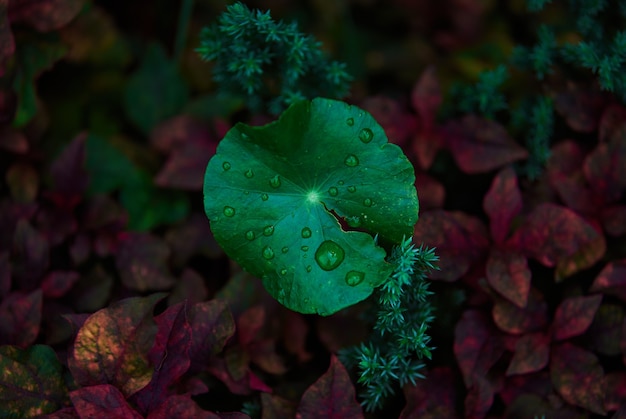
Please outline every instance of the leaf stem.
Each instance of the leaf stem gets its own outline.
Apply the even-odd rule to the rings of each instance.
[[[186,44],[189,24],[193,7],[193,0],[183,0],[181,6],[178,22],[177,31],[175,40],[174,51],[174,58],[176,62],[180,61],[184,48]]]

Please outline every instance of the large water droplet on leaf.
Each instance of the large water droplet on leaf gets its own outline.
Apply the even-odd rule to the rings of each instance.
[[[309,265],[306,267],[306,271],[310,273],[312,271],[312,267],[313,266]]]
[[[365,200],[364,198],[363,205],[367,207],[371,207],[373,203],[373,202],[370,198],[366,198]]]
[[[309,250],[309,247],[307,246],[301,246],[301,250],[306,252],[307,251]]]
[[[334,197],[338,195],[338,189],[335,187],[330,187],[328,191],[329,194]]]
[[[349,271],[346,275],[345,280],[348,286],[356,286],[363,282],[365,275],[363,272],[355,271]]]
[[[270,179],[269,183],[272,188],[277,188],[281,186],[281,182],[280,177],[279,175],[276,175]]]
[[[261,195],[261,199],[264,201],[267,201],[269,198],[268,194],[265,194],[265,193]]]
[[[280,272],[280,274],[284,276],[285,275],[287,274],[287,269],[282,269]]]
[[[364,143],[368,143],[372,141],[374,135],[371,129],[367,128],[363,128],[360,132],[359,135],[359,139]]]
[[[352,117],[348,118],[347,118],[346,122],[348,126],[353,126],[354,124],[354,118],[350,118]]]
[[[326,240],[320,244],[315,254],[315,259],[317,263],[323,270],[330,271],[336,269],[343,261],[345,257],[345,250],[332,240]]]
[[[231,168],[231,163],[227,162],[224,162],[222,165],[223,170],[226,171],[230,170]]]
[[[270,225],[271,226],[266,226],[263,231],[263,235],[266,236],[271,236],[274,232],[274,227]]]
[[[309,238],[312,236],[312,232],[310,228],[306,227],[305,227],[301,230],[301,234],[302,238]]]
[[[225,206],[223,210],[224,215],[227,217],[232,217],[234,216],[236,211],[235,210],[234,208],[229,206]]]
[[[262,251],[262,257],[268,260],[272,259],[274,256],[274,252],[270,246],[265,246]]]
[[[281,249],[282,253],[287,253],[289,249],[286,245],[285,247],[284,247]]]
[[[247,240],[251,241],[255,239],[255,234],[254,232],[250,230],[245,233],[245,236]]]
[[[348,192],[352,193],[356,192],[356,187],[354,186],[348,186],[347,191],[348,189]]]
[[[354,167],[358,166],[359,162],[358,158],[354,155],[351,154],[347,156],[344,161],[345,165],[349,167]]]

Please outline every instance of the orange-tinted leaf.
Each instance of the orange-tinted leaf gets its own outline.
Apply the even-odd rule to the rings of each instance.
[[[43,294],[40,288],[31,293],[15,292],[10,293],[0,302],[0,336],[0,344],[7,344],[20,346],[25,348],[34,343],[39,333],[41,324],[42,314],[42,306]]]
[[[427,419],[437,419],[444,418],[455,419],[459,416],[455,409],[456,399],[455,376],[451,369],[447,367],[437,367],[428,372],[426,379],[417,381],[416,386],[407,385],[403,388],[406,401],[406,405],[400,415],[399,419],[410,419],[414,418]]]
[[[594,281],[590,289],[591,292],[601,292],[618,297],[624,301],[626,301],[626,259],[609,262],[598,275]]]
[[[446,126],[446,137],[447,145],[461,171],[471,174],[486,172],[496,169],[519,160],[526,159],[529,153],[511,137],[503,126],[496,122],[473,115],[468,115],[459,120],[450,122]]]
[[[294,402],[285,399],[278,396],[265,393],[261,393],[261,404],[262,408],[261,413],[261,419],[290,418],[295,418],[297,406]]]
[[[472,385],[469,389],[468,393],[465,399],[465,418],[484,418],[493,403],[494,395],[494,389],[490,382],[484,377],[475,377]]]
[[[415,133],[417,124],[414,116],[410,114],[394,99],[382,95],[378,96],[372,96],[365,99],[360,105],[364,110],[368,111],[383,128],[390,142],[400,145],[404,145],[409,137]]]
[[[123,239],[116,255],[116,264],[125,287],[142,292],[153,290],[162,290],[167,289],[174,285],[175,280],[169,271],[167,262],[170,255],[169,246],[162,240],[156,236],[148,233],[130,232]]]
[[[573,297],[562,301],[556,311],[552,325],[553,331],[554,340],[563,340],[580,335],[585,332],[592,322],[602,300],[602,295],[592,295],[594,296]]]
[[[154,345],[147,355],[151,365],[155,366],[152,378],[148,385],[133,395],[133,401],[144,415],[158,407],[171,393],[170,387],[176,384],[190,366],[190,362],[188,353],[191,345],[191,337],[192,331],[187,318],[187,305],[183,302],[169,308],[161,314],[155,317],[154,320],[158,328]]]
[[[540,332],[527,334],[523,336],[517,341],[514,354],[506,372],[506,376],[521,374],[526,374],[538,371],[542,369],[548,364],[550,347],[550,339],[544,334]]]
[[[602,208],[601,216],[603,227],[607,234],[613,236],[620,236],[626,234],[626,205],[615,205]]]
[[[606,414],[603,404],[604,400],[604,372],[596,356],[592,353],[569,343],[565,343],[554,347],[551,354],[550,373],[552,381],[556,389],[563,399],[569,403],[583,408],[600,415]]]
[[[492,315],[494,322],[501,330],[511,334],[521,334],[536,331],[542,329],[547,323],[547,305],[540,292],[531,288],[526,306],[521,308],[505,299],[498,299],[493,306]]]
[[[82,418],[100,418],[98,417],[133,419],[143,419],[141,415],[136,411],[127,403],[123,394],[115,386],[108,384],[102,384],[81,388],[70,393],[72,403],[78,414]]]
[[[26,23],[32,26],[39,31],[46,32],[62,27],[71,21],[78,13],[81,9],[83,4],[83,0],[40,0],[35,2],[21,1],[10,1],[8,12],[9,20],[12,22],[17,21]]]
[[[330,366],[326,373],[322,375],[319,379],[308,388],[303,395],[297,410],[296,419],[309,419],[326,418],[331,419],[356,418],[363,418],[362,408],[356,400],[354,387],[345,368],[335,355],[331,355]]]
[[[424,173],[417,173],[416,178],[415,185],[418,192],[420,209],[423,211],[431,209],[442,208],[445,200],[445,190],[443,185],[436,179]]]
[[[191,329],[193,332],[191,346],[189,353],[192,365],[193,371],[201,371],[205,369],[207,364],[211,357],[222,350],[227,340],[234,334],[235,328],[235,324],[226,302],[214,298],[213,300],[196,304],[190,307],[188,316]]]
[[[528,266],[527,259],[522,255],[516,252],[492,248],[486,267],[486,274],[487,280],[493,289],[501,295],[521,308],[525,308],[528,297],[531,281],[531,272]]]
[[[218,419],[221,417],[214,413],[204,410],[188,395],[172,395],[163,401],[161,405],[147,416],[146,419],[168,419],[179,418],[208,419]]]
[[[155,294],[148,297],[137,297],[121,300],[91,315],[80,329],[74,343],[74,347],[68,359],[68,364],[76,382],[83,386],[91,386],[101,384],[111,384],[118,388],[127,397],[135,393],[150,382],[153,372],[147,355],[153,345],[157,331],[157,327],[152,318],[153,305],[165,295]]]
[[[41,287],[43,291],[43,295],[48,298],[59,298],[66,294],[79,279],[80,275],[74,271],[54,271],[47,274],[42,283]]]
[[[459,212],[453,212],[441,210],[433,210],[422,213],[420,219],[414,228],[414,238],[417,243],[422,243],[428,246],[437,248],[437,253],[442,261],[447,261],[439,266],[440,270],[435,271],[431,274],[431,278],[447,281],[455,281],[465,274],[473,264],[483,257],[489,245],[488,233],[484,225],[478,218]]]
[[[565,274],[570,275],[577,271],[590,267],[602,257],[606,248],[604,237],[590,224],[583,218],[571,210],[548,202],[537,206],[529,215],[522,226],[514,234],[510,241],[530,257],[534,258],[545,266],[552,267],[558,264],[561,279]]]
[[[557,112],[564,117],[570,128],[578,132],[592,132],[597,128],[606,100],[606,96],[598,91],[585,90],[581,87],[573,86],[566,91],[559,93],[554,100],[554,105]]]
[[[508,166],[500,171],[493,180],[490,188],[483,200],[483,207],[490,219],[490,227],[492,238],[496,244],[502,244],[508,235],[511,222],[520,212],[522,208],[522,200],[521,193],[518,186],[517,177],[512,167]]]

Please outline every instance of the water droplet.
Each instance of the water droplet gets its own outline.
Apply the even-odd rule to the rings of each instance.
[[[236,212],[234,208],[229,206],[226,206],[223,208],[223,212],[226,217],[232,217],[235,215],[235,211]]]
[[[274,177],[270,179],[269,183],[272,188],[277,188],[281,186],[281,181],[279,175],[275,175]]]
[[[289,249],[289,248],[285,246],[286,247],[284,247],[281,249],[282,253],[287,253]]]
[[[271,226],[266,226],[263,231],[263,235],[266,236],[270,236],[272,235],[274,231],[274,227],[270,225]]]
[[[351,167],[356,167],[359,163],[359,162],[358,158],[354,155],[349,155],[345,158],[344,162],[346,166]]]
[[[312,270],[312,266],[310,265],[309,264],[306,268],[307,273],[308,272],[311,272]]]
[[[368,143],[372,140],[374,135],[370,128],[363,128],[359,133],[359,139],[364,143]]]
[[[303,301],[305,304],[308,304],[310,300],[309,298],[304,298]]]
[[[265,246],[262,250],[262,257],[268,260],[272,259],[274,256],[274,252],[271,247],[267,246]]]
[[[354,286],[352,287],[359,285],[364,279],[365,275],[363,272],[355,271],[349,271],[346,275],[345,280],[348,286]]]
[[[354,186],[348,186],[347,191],[348,189],[348,192],[352,193],[356,192],[356,187]]]
[[[353,228],[356,228],[360,226],[361,224],[361,219],[357,216],[350,216],[352,217],[347,217],[346,221],[349,226]]]
[[[248,140],[250,138],[248,134],[247,136],[247,134],[242,132],[241,134],[241,138],[245,140]]]
[[[323,270],[330,271],[338,267],[343,261],[345,257],[345,253],[344,249],[334,242],[330,240],[326,240],[320,244],[315,254],[315,259],[317,263]]]
[[[254,240],[255,238],[255,233],[252,231],[247,231],[245,234],[246,239],[250,241]]]
[[[244,174],[246,178],[250,179],[253,178],[254,174],[252,170],[250,169],[248,169]]]
[[[222,165],[224,171],[227,171],[231,169],[231,163],[227,162],[224,162]]]
[[[280,272],[281,275],[286,275],[287,273],[287,269],[282,269]]]
[[[302,238],[309,238],[312,236],[312,232],[310,228],[306,227],[301,230],[301,234]]]
[[[265,194],[265,193],[261,195],[261,199],[264,201],[267,201],[269,198],[268,194]]]
[[[354,119],[352,118],[347,118],[346,122],[348,126],[353,126],[354,124]]]
[[[364,198],[363,205],[367,207],[371,207],[373,203],[373,202],[370,198],[366,198],[365,200]]]
[[[330,187],[328,191],[329,194],[334,197],[338,195],[338,189],[335,187]]]
[[[309,247],[307,246],[301,246],[301,250],[306,252],[307,251],[309,250]]]
[[[341,181],[338,181],[339,186],[340,185],[344,185],[344,181],[343,180],[339,180]]]

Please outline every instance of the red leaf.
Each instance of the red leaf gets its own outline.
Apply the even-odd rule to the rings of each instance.
[[[608,263],[598,275],[591,286],[590,291],[593,292],[601,292],[618,297],[624,301],[626,301],[626,259],[619,260]]]
[[[579,144],[572,140],[564,140],[554,145],[551,149],[550,155],[546,169],[549,175],[556,173],[567,175],[573,174],[579,171],[585,159],[585,152]]]
[[[558,341],[581,335],[585,332],[592,322],[602,300],[602,295],[592,295],[594,296],[578,297],[569,298],[561,302],[556,311],[552,326],[554,339]]]
[[[409,136],[416,131],[416,123],[415,118],[404,109],[396,100],[383,96],[370,96],[361,103],[361,107],[370,113],[383,128],[390,142],[403,146],[406,142]]]
[[[605,395],[604,408],[608,411],[613,411],[618,410],[620,406],[625,405],[626,397],[626,372],[612,372],[605,375],[604,380],[605,391],[606,391]]]
[[[133,395],[133,400],[143,414],[150,412],[159,406],[171,393],[170,388],[189,368],[190,362],[188,353],[191,345],[191,328],[187,319],[187,304],[183,302],[169,308],[161,314],[153,318],[158,328],[154,345],[148,354],[149,361],[155,367],[152,379],[148,385]]]
[[[197,403],[191,399],[190,395],[172,395],[163,401],[159,407],[151,412],[145,419],[172,419],[176,418],[211,419],[218,419],[221,417],[213,412],[206,411],[199,407]]]
[[[275,395],[271,395],[266,393],[261,393],[261,404],[262,408],[261,410],[262,414],[261,419],[290,418],[295,418],[297,406],[294,402],[282,398]]]
[[[439,128],[434,128],[430,131],[425,131],[419,130],[413,140],[413,149],[415,157],[420,168],[424,170],[428,170],[431,167],[438,152],[443,147],[445,143],[443,130]]]
[[[443,185],[436,179],[424,173],[417,173],[416,176],[415,186],[418,191],[420,210],[422,211],[432,209],[442,208],[445,200],[445,190]]]
[[[465,399],[465,419],[481,419],[485,417],[490,408],[493,403],[494,395],[494,389],[487,379],[483,377],[475,377],[473,384],[469,389],[468,393]]]
[[[141,415],[128,405],[123,394],[115,387],[109,384],[98,385],[81,388],[70,393],[72,403],[78,414],[82,418],[96,418],[103,417],[114,419],[143,419]]]
[[[152,348],[157,331],[157,327],[152,318],[152,311],[157,301],[163,298],[164,294],[156,294],[151,296],[130,298],[119,301],[91,315],[80,329],[74,343],[74,347],[68,358],[68,365],[76,382],[84,387],[100,384],[112,384],[119,389],[128,397],[146,386],[152,380],[153,370],[147,357],[148,352]]]
[[[531,288],[526,306],[521,308],[504,299],[498,299],[493,307],[492,314],[493,320],[500,330],[504,331],[511,334],[521,334],[542,329],[547,323],[547,305],[540,292]]]
[[[43,293],[46,298],[57,298],[61,297],[67,293],[79,279],[80,277],[78,273],[73,271],[54,271],[47,274],[43,281],[41,286]]]
[[[471,386],[474,379],[474,373],[477,363],[485,345],[489,342],[489,338],[492,332],[488,319],[480,312],[476,310],[467,310],[463,314],[455,328],[453,349],[457,362],[462,373],[466,388]]]
[[[423,213],[414,230],[414,238],[417,243],[422,243],[428,246],[437,248],[437,253],[442,261],[447,261],[440,266],[440,270],[431,273],[431,279],[439,279],[447,281],[455,281],[464,275],[474,263],[482,258],[489,245],[488,234],[485,227],[478,218],[459,212],[452,212],[441,210],[431,210]]]
[[[606,142],[615,137],[624,129],[624,121],[626,121],[626,108],[619,104],[611,104],[604,109],[600,122],[598,137],[601,142]]]
[[[11,256],[12,270],[12,274],[19,280],[14,282],[19,285],[21,289],[29,290],[35,287],[48,267],[49,261],[49,243],[43,236],[24,219],[20,219],[17,223],[13,240],[13,247]]]
[[[506,376],[521,374],[526,374],[539,371],[548,365],[550,346],[550,339],[544,333],[531,333],[523,336],[517,341],[514,354],[506,372]]]
[[[606,96],[600,92],[587,90],[577,86],[570,86],[567,91],[562,92],[557,95],[554,102],[555,109],[560,115],[564,117],[567,123],[574,131],[588,133],[595,131],[598,125],[601,114],[606,103]]]
[[[330,366],[326,373],[322,376],[305,391],[298,407],[296,417],[297,419],[320,418],[336,419],[351,418],[363,418],[362,408],[355,398],[355,391],[349,376],[345,368],[340,362],[335,355],[331,355]]]
[[[448,147],[460,169],[464,172],[470,174],[487,172],[528,157],[528,152],[511,137],[503,126],[496,122],[473,115],[468,115],[459,120],[449,122],[446,126],[446,138]]]
[[[581,170],[571,175],[566,175],[559,173],[553,173],[550,178],[551,187],[555,190],[562,202],[571,209],[581,214],[595,214],[604,204],[604,200],[595,193],[587,184]]]
[[[518,187],[517,176],[512,168],[509,166],[500,171],[493,180],[490,188],[483,200],[483,207],[490,219],[490,227],[492,238],[496,244],[502,244],[508,235],[511,222],[520,212],[522,208],[522,200],[521,193]]]
[[[435,123],[436,114],[440,107],[443,100],[440,84],[436,74],[436,70],[434,66],[428,66],[423,72],[419,79],[413,88],[411,96],[411,100],[413,107],[417,112],[421,121],[420,132],[431,133]]]
[[[182,301],[186,301],[190,304],[198,303],[207,300],[209,295],[209,292],[206,284],[204,278],[191,268],[187,268],[183,272],[180,278],[177,282],[174,289],[168,298],[168,304],[173,305]]]
[[[486,276],[489,283],[498,293],[521,308],[525,307],[527,302],[531,281],[531,272],[528,266],[527,259],[521,254],[514,252],[492,248],[486,267]]]
[[[626,141],[622,141],[623,144],[615,141],[608,143],[600,143],[596,147],[586,158],[583,167],[583,171],[586,178],[594,193],[601,197],[605,203],[613,203],[619,199],[626,184]],[[626,136],[626,126],[624,135]]]
[[[541,397],[542,398],[546,398],[553,393],[553,388],[548,371],[545,370],[540,372],[509,376],[505,378],[505,382],[503,387],[499,393],[500,397],[506,405],[511,405],[515,399],[525,394],[533,394]]]
[[[8,12],[9,20],[13,22],[19,21],[29,24],[39,31],[44,32],[48,32],[64,26],[72,20],[80,11],[83,4],[83,0],[43,0],[35,2],[15,1],[10,1]]]
[[[553,384],[560,395],[569,403],[602,415],[606,414],[603,404],[604,398],[604,372],[597,358],[594,354],[569,343],[564,343],[553,348],[551,356],[550,373]]]
[[[246,348],[249,354],[252,362],[259,366],[262,370],[272,374],[279,375],[284,374],[288,369],[285,365],[282,357],[277,352],[276,347],[276,343],[274,339],[264,339],[264,340],[252,343]]]
[[[168,269],[168,259],[170,255],[170,250],[168,245],[158,237],[148,233],[130,232],[122,241],[116,255],[116,265],[119,271],[123,284],[128,288],[142,292],[153,290],[162,290],[170,288],[176,282]]]
[[[41,323],[43,294],[40,288],[29,294],[18,292],[9,293],[0,303],[0,340],[0,344],[5,344],[16,345],[25,348],[33,344],[39,334]]]
[[[413,418],[428,419],[438,419],[442,418],[453,419],[459,417],[455,409],[456,400],[455,377],[451,369],[447,367],[437,367],[430,371],[425,379],[417,382],[416,386],[405,385],[404,390],[406,405],[400,415],[399,419],[409,419]]]
[[[251,344],[259,336],[257,336],[265,323],[265,307],[258,305],[250,308],[240,315],[237,321],[237,328],[240,344],[244,346]]]
[[[534,258],[544,265],[550,267],[557,265],[557,280],[593,265],[603,256],[606,249],[604,238],[595,228],[579,215],[564,207],[549,203],[539,205],[530,213],[525,222],[514,234],[510,242],[529,256]]]
[[[603,227],[607,234],[616,237],[626,234],[626,205],[615,205],[613,206],[609,206],[602,209],[601,216]]]

